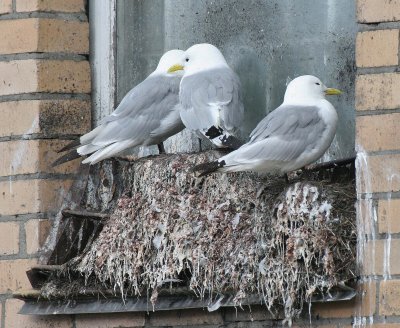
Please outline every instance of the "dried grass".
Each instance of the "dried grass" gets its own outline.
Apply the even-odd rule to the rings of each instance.
[[[354,277],[356,233],[353,183],[302,182],[286,185],[282,179],[263,180],[252,174],[215,175],[197,180],[188,170],[193,164],[204,161],[206,155],[175,155],[137,161],[124,174],[130,177],[131,184],[126,195],[120,198],[116,209],[100,234],[88,251],[69,265],[69,270],[80,272],[86,279],[87,284],[94,279],[106,289],[111,289],[124,298],[133,295],[150,295],[151,301],[155,304],[160,288],[185,284],[185,276],[188,288],[201,298],[214,300],[221,294],[233,295],[238,306],[250,295],[259,295],[271,313],[276,314],[283,309],[286,318],[289,322],[300,314],[305,301],[309,301],[314,293],[326,293],[340,282]]]

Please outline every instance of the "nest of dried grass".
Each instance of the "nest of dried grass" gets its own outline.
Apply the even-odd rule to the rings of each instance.
[[[325,181],[296,182],[287,185],[282,178],[264,180],[253,174],[248,173],[212,176],[199,179],[188,171],[193,164],[203,162],[208,155],[195,155],[175,155],[136,161],[124,172],[131,179],[125,195],[121,197],[116,208],[97,239],[87,252],[74,261],[68,270],[79,271],[89,282],[94,280],[124,297],[135,295],[150,296],[152,302],[156,304],[159,291],[166,286],[186,285],[200,298],[215,300],[218,294],[232,294],[238,306],[250,295],[258,295],[270,312],[275,314],[282,310],[288,320],[300,314],[305,301],[309,301],[314,293],[326,293],[340,282],[354,277],[356,235],[353,182],[332,183]]]

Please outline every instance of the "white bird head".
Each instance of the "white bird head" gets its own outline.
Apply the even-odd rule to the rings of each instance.
[[[286,90],[284,98],[284,104],[297,104],[306,103],[308,104],[325,98],[326,95],[337,95],[341,94],[341,90],[326,87],[317,77],[310,75],[305,75],[296,78],[289,83]]]
[[[193,74],[200,71],[222,67],[229,67],[224,57],[217,47],[210,44],[203,43],[194,45],[186,50],[182,61],[178,62],[174,65],[169,68],[168,72],[172,72],[180,70],[184,70],[184,74],[185,76]]]
[[[177,70],[178,71],[168,72],[168,71],[170,67],[178,62],[182,62],[184,60],[185,52],[182,50],[181,50],[176,49],[165,52],[163,55],[160,59],[157,67],[153,74],[165,74],[178,75],[182,76],[183,75],[183,71]]]

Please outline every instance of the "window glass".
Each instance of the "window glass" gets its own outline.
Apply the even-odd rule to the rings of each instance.
[[[300,75],[309,74],[318,76],[327,86],[340,88],[345,94],[329,98],[336,108],[340,118],[337,135],[324,160],[352,156],[354,148],[354,86],[355,70],[354,60],[356,25],[354,1],[346,0],[216,0],[117,0],[117,45],[116,49],[117,71],[117,101],[121,100],[128,90],[145,78],[156,66],[158,60],[164,51],[175,48],[185,49],[196,43],[209,42],[220,48],[229,63],[239,76],[242,83],[245,108],[245,119],[242,130],[245,137],[265,115],[277,107],[282,102],[286,84],[292,79]],[[174,150],[195,150],[197,144],[185,138],[186,147],[175,147]]]

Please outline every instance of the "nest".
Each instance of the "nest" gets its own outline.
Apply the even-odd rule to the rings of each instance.
[[[198,179],[188,169],[211,155],[189,155],[185,154],[139,160],[128,166],[123,173],[129,178],[124,195],[118,199],[116,207],[98,237],[84,253],[69,263],[68,270],[81,273],[88,285],[92,282],[123,297],[134,296],[148,296],[155,305],[161,289],[185,286],[199,298],[211,300],[217,308],[220,295],[233,295],[235,304],[239,306],[250,296],[257,295],[271,313],[276,314],[283,311],[287,320],[299,316],[305,302],[317,293],[325,294],[342,282],[354,277],[356,234],[353,182],[299,181],[288,184],[281,178],[263,178],[249,173],[214,175]]]

